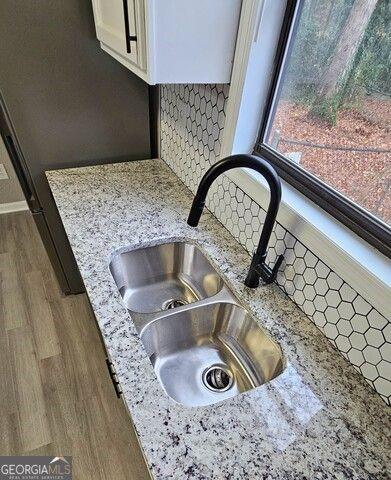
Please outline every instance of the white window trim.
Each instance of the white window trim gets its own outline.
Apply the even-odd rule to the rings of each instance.
[[[277,220],[301,241],[387,318],[391,317],[391,261],[350,230],[287,183],[283,181],[283,194]],[[282,21],[282,14],[285,2],[273,2],[273,0],[244,0],[242,10],[226,114],[226,120],[222,142],[222,157],[236,153],[251,152],[257,136],[267,93],[274,54],[273,44]],[[268,188],[257,173],[242,168],[228,172],[228,176],[253,199],[265,208],[268,204]]]

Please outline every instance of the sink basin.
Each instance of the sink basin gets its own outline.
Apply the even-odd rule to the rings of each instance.
[[[142,314],[154,313],[189,304],[216,295],[223,287],[222,280],[200,249],[195,245],[185,242],[174,242],[139,249],[121,253],[115,256],[110,264],[111,272],[126,306],[132,312]]]
[[[283,370],[283,359],[281,350],[277,343],[273,341],[244,308],[232,303],[211,303],[170,312],[164,317],[159,317],[144,327],[140,336],[158,378],[167,394],[178,403],[188,406],[202,406],[212,404],[259,386],[278,376]]]
[[[197,246],[187,242],[174,242],[117,253],[110,264],[110,270],[155,371],[157,377],[166,393],[175,401],[189,407],[210,405],[265,384],[280,374],[284,368],[283,354],[278,344],[273,341],[227,287],[222,278]]]

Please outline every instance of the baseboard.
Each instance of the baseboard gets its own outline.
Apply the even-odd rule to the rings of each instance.
[[[4,214],[14,212],[23,211],[28,210],[28,206],[27,201],[24,200],[20,201],[0,204],[0,214]]]

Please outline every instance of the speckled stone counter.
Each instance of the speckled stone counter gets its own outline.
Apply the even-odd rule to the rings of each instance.
[[[197,229],[187,227],[186,220],[193,196],[164,163],[158,159],[136,162],[48,172],[47,176],[51,187],[108,351],[116,367],[121,385],[144,453],[154,479],[348,479],[387,479],[390,465],[390,430],[389,409],[364,380],[293,303],[275,286],[261,287],[255,290],[248,289],[242,284],[251,259],[247,253],[212,215],[205,211]],[[189,239],[198,243],[221,272],[229,286],[258,320],[282,346],[288,365],[281,375],[266,385],[211,406],[191,408],[177,404],[166,395],[159,382],[110,273],[108,266],[114,252],[168,241]]]

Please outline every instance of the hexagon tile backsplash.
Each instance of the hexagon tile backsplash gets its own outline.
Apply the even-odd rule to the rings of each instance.
[[[341,353],[345,356],[387,403],[391,405],[391,321],[383,316],[319,258],[280,224],[276,223],[269,245],[268,260],[272,265],[278,255],[284,253],[285,259],[277,277],[277,284],[309,317]],[[187,186],[195,192],[201,177],[210,166],[218,160],[225,119],[225,108],[229,90],[228,85],[163,85],[160,90],[161,102],[161,157]],[[255,249],[266,211],[226,176],[218,178],[209,196],[207,205],[217,218],[250,253]]]

